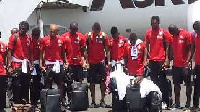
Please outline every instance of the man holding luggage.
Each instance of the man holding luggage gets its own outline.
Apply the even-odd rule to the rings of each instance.
[[[59,100],[62,100],[63,89],[64,81],[63,82],[64,76],[64,70],[63,68],[67,69],[68,65],[68,62],[66,61],[65,56],[64,44],[62,39],[58,34],[59,29],[57,25],[53,24],[51,24],[50,27],[50,35],[46,36],[43,39],[42,37],[40,48],[40,54],[39,65],[42,73],[43,71],[44,75],[44,85],[46,89],[51,89],[53,81],[57,84],[59,90],[61,95],[60,97],[61,99]],[[44,60],[44,65],[43,63]]]
[[[71,54],[70,56],[72,57],[67,56],[67,59],[69,63],[69,71],[71,75],[72,73],[72,79],[77,82],[82,82],[83,78],[82,74],[83,72],[83,68],[85,68],[85,64],[84,55],[86,45],[84,37],[81,33],[78,32],[78,24],[76,22],[72,22],[70,25],[70,31],[64,34],[64,38],[70,39],[71,45],[72,56]],[[67,45],[69,46],[66,46],[66,48],[71,46]]]
[[[146,64],[147,55],[145,55],[147,52],[146,46],[143,41],[142,42],[139,38],[138,40],[137,37],[135,33],[131,33],[129,37],[130,42],[131,43],[126,46],[125,55],[124,54],[126,61],[127,59],[126,63],[127,61],[128,71],[129,75],[134,76],[136,76],[136,82],[139,83],[141,82],[144,77],[143,74],[144,76],[144,67],[147,63]]]
[[[69,100],[69,103],[71,99],[71,95],[70,94],[72,90],[72,85],[71,87],[72,81],[81,82],[82,82],[83,78],[83,68],[87,67],[85,66],[86,64],[84,58],[84,54],[86,45],[84,37],[81,33],[78,32],[78,24],[76,22],[72,22],[70,25],[70,31],[63,34],[62,37],[65,43],[66,56],[69,64],[68,72],[68,80],[71,76],[71,81],[67,80],[66,78],[67,87],[66,88]]]
[[[33,69],[34,65],[33,66],[32,52],[31,39],[27,32],[29,29],[29,25],[26,21],[22,21],[19,25],[19,32],[15,34],[11,35],[10,39],[9,37],[8,50],[8,63],[7,67],[8,71],[8,74],[14,75],[15,77],[13,80],[13,99],[14,103],[24,103],[24,102],[28,103],[29,101],[29,89],[30,75],[30,71]],[[29,65],[31,66],[28,66]]]
[[[85,39],[86,39],[87,49],[88,53],[86,54],[85,55],[87,63],[89,66],[89,72],[88,81],[90,84],[90,88],[92,100],[91,107],[93,108],[97,107],[95,100],[95,84],[100,84],[101,93],[101,97],[100,106],[105,108],[106,106],[104,99],[105,97],[105,92],[106,88],[105,83],[105,52],[107,56],[108,57],[108,52],[109,40],[107,34],[101,31],[101,27],[99,23],[95,22],[93,26],[92,27],[92,32],[87,33]],[[108,59],[108,61],[110,61],[109,58]]]
[[[4,112],[4,109],[6,105],[6,88],[5,90],[6,86],[6,68],[5,70],[6,62],[5,64],[6,58],[6,45],[2,42],[0,40],[0,100],[1,98],[0,103],[0,112]],[[0,37],[1,39],[1,34]]]
[[[192,46],[191,44],[192,55],[195,53],[195,73],[196,77],[194,83],[195,81],[194,89],[193,102],[193,106],[192,110],[197,110],[198,112],[199,108],[199,103],[200,87],[199,89],[200,81],[200,44],[197,42],[200,42],[200,21],[195,21],[193,25],[193,30],[194,28],[195,32],[191,34]],[[190,56],[192,57],[194,56]]]
[[[191,83],[191,76],[190,72],[191,72],[189,65],[191,58],[191,46],[190,41],[191,43],[190,35],[187,31],[183,29],[179,29],[177,26],[173,25],[169,25],[168,29],[170,33],[172,36],[170,40],[170,44],[172,48],[174,60],[173,58],[173,66],[172,71],[174,88],[175,96],[175,103],[173,107],[179,109],[180,109],[180,92],[181,88],[180,84],[182,84],[184,80],[186,87],[186,92],[187,100],[185,106],[185,108],[189,108],[190,107],[191,95],[192,90]]]

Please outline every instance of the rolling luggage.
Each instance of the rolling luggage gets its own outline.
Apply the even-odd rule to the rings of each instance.
[[[110,81],[109,85],[108,86],[110,89],[112,93],[112,108],[113,112],[124,111],[126,111],[126,99],[124,98],[123,100],[119,100],[119,96],[117,90],[117,86],[116,79],[115,78],[111,78]]]
[[[140,85],[138,84],[133,85],[129,84],[126,88],[126,99],[127,109],[130,111],[134,111],[132,110],[138,111],[142,111],[145,103],[145,98],[141,98],[140,89]]]
[[[87,110],[89,106],[88,91],[88,85],[84,83],[78,82],[74,82],[72,85],[72,89],[73,87],[71,94],[71,102],[70,106],[71,110],[76,111],[82,111]]]
[[[40,92],[41,107],[42,112],[61,112],[60,98],[60,94],[58,89],[42,89],[41,94]]]
[[[112,95],[112,111],[115,112],[121,112],[122,110],[122,112],[126,111],[126,98],[122,99],[124,100],[119,100],[118,92],[113,92]]]
[[[145,107],[147,108],[147,112],[162,112],[162,96],[160,96],[158,92],[154,91],[153,91],[149,93],[150,94],[146,96],[146,102]]]

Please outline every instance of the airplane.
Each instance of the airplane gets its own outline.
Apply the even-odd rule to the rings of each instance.
[[[155,15],[160,16],[161,24],[160,24],[162,28],[166,29],[170,24],[174,24],[181,28],[192,31],[192,25],[195,20],[200,20],[200,15],[199,17],[200,9],[200,1],[188,0],[190,1],[176,0],[134,0],[136,1],[128,0],[94,0],[92,3],[90,0],[89,8],[84,9],[84,7],[66,8],[60,6],[42,7],[41,12],[41,17],[44,24],[48,24],[55,23],[64,26],[68,28],[70,23],[74,21],[78,22],[79,26],[79,31],[84,33],[90,31],[93,23],[98,22],[102,25],[102,30],[106,32],[110,35],[110,28],[114,26],[118,27],[120,33],[127,36],[126,29],[131,29],[132,32],[136,32],[139,38],[144,38],[146,30],[150,27],[150,18]],[[36,24],[36,12],[35,10],[28,19],[29,24]],[[150,1],[150,3],[146,2]]]
[[[69,23],[76,21],[79,25],[79,31],[83,33],[90,31],[92,26],[94,22],[99,22],[101,25],[103,31],[110,35],[110,30],[112,26],[118,27],[120,33],[126,37],[128,36],[127,29],[131,30],[131,32],[135,32],[139,38],[144,39],[146,30],[151,27],[150,24],[150,20],[152,16],[156,15],[160,16],[161,24],[160,23],[161,28],[167,29],[170,24],[174,24],[181,28],[188,30],[192,32],[192,26],[193,22],[200,19],[200,1],[196,0],[34,0],[36,1],[28,0],[20,0],[20,2],[25,1],[30,3],[26,5],[30,5],[34,4],[34,6],[27,6],[26,9],[29,8],[30,12],[25,11],[27,16],[22,18],[20,14],[17,14],[17,18],[15,16],[16,11],[12,14],[7,14],[4,20],[4,24],[8,17],[17,19],[19,20],[15,20],[15,27],[18,27],[18,23],[22,20],[27,20],[31,26],[34,26],[40,22],[37,21],[42,20],[42,25],[47,26],[52,23],[69,28]],[[12,4],[12,2],[16,2],[15,4],[13,3],[12,7],[16,7],[17,10],[21,10],[18,12],[22,13],[25,8],[23,10],[24,5],[18,6],[16,5],[18,0],[14,0],[8,4]],[[8,40],[8,33],[6,36],[3,31],[2,34],[5,38],[4,41]],[[7,10],[4,8],[4,11],[0,11],[0,15],[2,12],[5,16]],[[0,17],[0,30],[2,30],[1,20]],[[8,19],[9,24],[11,25],[11,21],[12,20]],[[14,24],[5,30],[10,28],[14,26]],[[8,2],[10,1],[2,0],[4,2]],[[3,7],[5,8],[9,7],[7,6]],[[20,9],[17,7],[21,7]],[[1,7],[1,1],[0,4]]]

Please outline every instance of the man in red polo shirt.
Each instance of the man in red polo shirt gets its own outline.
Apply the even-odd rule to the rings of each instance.
[[[191,40],[192,46],[191,44],[192,56],[190,57],[193,57],[194,52],[195,54],[195,74],[196,76],[194,88],[193,101],[193,108],[191,109],[196,110],[200,109],[199,108],[199,103],[200,87],[199,89],[200,81],[200,43],[199,45],[200,39],[200,21],[195,21],[193,25],[193,29],[196,31],[191,34],[191,38],[192,42]]]
[[[16,76],[13,80],[13,99],[14,103],[22,103],[24,99],[27,102],[29,102],[29,89],[30,75],[30,71],[35,66],[33,65],[32,52],[31,39],[27,32],[29,29],[29,25],[26,21],[22,21],[19,25],[19,32],[15,34],[11,35],[10,39],[9,37],[8,50],[8,66],[7,64],[8,73]],[[30,63],[31,65],[30,70],[28,68]]]
[[[96,107],[95,96],[95,84],[100,84],[101,93],[101,97],[100,106],[102,107],[106,107],[105,100],[104,102],[106,86],[105,85],[105,52],[108,58],[108,62],[110,62],[109,56],[108,55],[108,51],[109,41],[108,37],[105,33],[101,31],[101,27],[99,23],[95,22],[92,28],[92,32],[87,33],[85,38],[86,40],[87,45],[87,49],[88,53],[85,55],[87,62],[88,65],[89,63],[89,72],[88,81],[90,84],[90,88],[92,100],[91,107],[94,108]]]
[[[65,49],[66,49],[67,57],[66,55],[69,65],[68,71],[70,76],[71,76],[72,80],[78,82],[82,82],[83,78],[83,68],[85,68],[86,63],[85,65],[84,54],[86,45],[84,37],[81,33],[78,32],[78,24],[76,22],[72,22],[70,25],[70,31],[63,34],[62,37],[64,40],[66,44]],[[71,97],[70,93],[72,89],[71,84],[73,83],[70,81],[66,81],[67,85],[66,89],[69,101],[70,102]]]
[[[126,60],[127,58],[128,71],[129,75],[138,77],[136,78],[137,82],[141,82],[141,81],[144,77],[143,78],[144,72],[144,67],[146,64],[147,55],[145,55],[147,52],[146,46],[143,41],[142,42],[139,38],[138,40],[137,37],[135,33],[131,33],[129,37],[130,42],[131,43],[126,46],[125,55],[124,55]]]
[[[182,82],[184,81],[186,85],[186,93],[187,99],[185,107],[188,108],[190,107],[191,95],[192,90],[191,85],[191,77],[189,67],[188,65],[190,61],[191,56],[190,47],[190,34],[185,30],[177,28],[178,27],[174,25],[170,25],[168,28],[169,31],[172,36],[171,41],[170,39],[170,44],[172,48],[173,54],[173,66],[172,71],[174,88],[175,96],[175,101],[174,108],[180,108],[180,92],[181,88],[180,84],[184,83]]]
[[[118,61],[119,62],[124,65],[124,54],[126,43],[126,41],[124,37],[120,35],[119,34],[117,27],[112,27],[111,29],[112,39],[110,41],[110,52],[111,60],[112,68],[113,70],[115,65]]]
[[[82,74],[83,70],[83,66],[85,66],[84,55],[85,50],[84,50],[86,46],[85,40],[83,35],[82,34],[78,32],[78,24],[76,22],[72,22],[70,25],[70,31],[64,34],[64,38],[69,38],[71,43],[71,46],[72,55],[68,56],[67,55],[67,59],[69,63],[69,72],[72,73],[72,78],[73,80],[78,82],[82,82],[83,78]],[[70,47],[69,45],[67,46],[65,46],[67,47],[65,48]]]
[[[5,91],[6,87],[6,72],[5,68],[6,62],[5,64],[6,59],[5,61],[6,57],[6,45],[2,42],[0,40],[0,100],[1,98],[0,103],[0,111],[3,112],[4,112],[4,109],[6,105],[6,89]],[[0,37],[1,39],[1,35],[0,33]]]
[[[45,88],[52,88],[52,82],[54,81],[57,85],[61,95],[61,101],[63,97],[64,73],[64,69],[63,68],[67,69],[68,63],[66,62],[65,55],[64,44],[62,38],[58,34],[59,29],[57,25],[53,24],[51,24],[50,27],[50,35],[46,36],[43,38],[42,39],[40,47],[40,54],[39,65],[42,72],[44,72],[44,84]],[[43,59],[44,61],[44,66],[43,63]]]
[[[159,71],[163,65],[164,63],[167,66],[169,66],[168,51],[169,45],[169,41],[170,35],[168,31],[163,29],[159,27],[160,21],[159,16],[152,16],[151,20],[151,24],[152,28],[147,31],[146,34],[146,39],[145,39],[147,51],[148,51],[149,59],[149,67],[151,70],[149,74],[151,78],[152,81],[159,86],[159,74],[157,73],[161,73]]]
[[[40,48],[39,50],[40,42],[40,29],[38,28],[34,28],[32,31],[32,43],[31,43],[33,47],[33,53],[34,67],[35,67],[32,73],[31,74],[31,79],[30,94],[31,103],[35,109],[36,105],[37,107],[37,101],[39,100],[40,96],[40,86],[41,86],[40,84],[41,76],[39,68],[39,60]]]

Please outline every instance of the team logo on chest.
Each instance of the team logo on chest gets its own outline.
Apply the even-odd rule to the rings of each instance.
[[[184,39],[183,35],[180,35],[180,40],[179,38],[178,43],[182,44],[183,42],[184,44]]]
[[[27,46],[30,46],[30,41],[31,40],[27,39]]]
[[[123,40],[120,40],[118,46],[121,47],[123,46],[124,42]]]
[[[157,36],[157,39],[161,39],[163,37],[163,33],[164,32],[160,31]]]
[[[58,39],[58,45],[61,46],[62,46],[62,43],[60,39]]]
[[[183,35],[180,35],[180,39],[184,39]]]
[[[75,45],[76,44],[77,44],[81,43],[79,42],[80,38],[78,36],[77,39],[74,40]]]
[[[0,48],[1,48],[1,52],[4,52],[4,47],[1,43]]]

